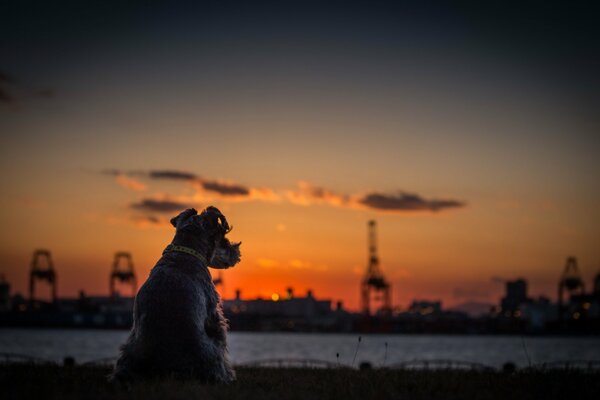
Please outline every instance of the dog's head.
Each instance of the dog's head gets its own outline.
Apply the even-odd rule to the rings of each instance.
[[[232,267],[240,261],[240,251],[239,247],[242,242],[232,244],[225,236],[232,230],[224,215],[215,207],[209,206],[199,214],[195,209],[188,209],[182,212],[170,221],[177,231],[176,235],[188,238],[195,243],[199,243],[208,260],[208,266],[213,268],[224,269]]]

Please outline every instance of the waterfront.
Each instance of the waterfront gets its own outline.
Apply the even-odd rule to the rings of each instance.
[[[469,335],[363,335],[355,362],[369,361],[375,366],[381,366],[386,358],[386,365],[407,361],[444,359],[474,362],[500,368],[505,362],[512,362],[521,367],[555,361],[574,360],[600,360],[600,337],[588,337],[489,336]],[[119,345],[126,339],[127,331],[116,330],[0,329],[0,353],[12,353],[58,361],[67,356],[73,357],[80,363],[117,356]],[[314,359],[335,362],[337,352],[341,364],[351,365],[359,335],[351,334],[248,333],[231,331],[229,338],[231,359],[236,365],[261,359],[282,358]],[[387,356],[385,343],[388,343]]]

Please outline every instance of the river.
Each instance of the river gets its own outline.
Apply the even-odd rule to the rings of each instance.
[[[355,364],[369,360],[374,366],[385,365],[414,360],[436,360],[443,359],[473,362],[498,367],[509,361],[521,366],[568,360],[600,360],[600,337],[594,337],[501,336],[455,335],[362,335]],[[281,358],[310,359],[337,362],[335,353],[339,353],[339,364],[351,365],[357,348],[359,334],[257,333],[231,332],[229,336],[230,357],[235,365],[263,359]],[[68,356],[74,357],[78,363],[113,357],[117,356],[119,347],[129,334],[125,331],[98,330],[20,329],[2,328],[0,332],[0,353],[12,353],[59,361]]]

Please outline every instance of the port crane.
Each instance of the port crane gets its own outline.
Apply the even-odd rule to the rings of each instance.
[[[46,281],[51,287],[51,295],[52,303],[55,303],[57,298],[57,275],[53,265],[50,250],[38,249],[33,252],[33,258],[31,264],[29,284],[29,299],[32,304],[35,300],[35,289],[36,281]],[[41,261],[43,258],[45,261],[45,267]]]
[[[121,251],[115,253],[112,271],[110,275],[109,281],[110,295],[113,299],[117,297],[118,293],[115,286],[116,281],[130,285],[132,290],[132,298],[137,293],[137,279],[135,273],[131,254],[128,252]],[[125,263],[120,263],[122,259]]]
[[[385,278],[381,270],[379,263],[379,259],[377,250],[376,225],[376,221],[372,220],[368,222],[368,243],[369,259],[366,273],[361,282],[361,304],[362,310],[365,315],[370,315],[371,311],[371,300],[379,301],[381,304],[380,311],[384,313],[391,313],[391,285]]]

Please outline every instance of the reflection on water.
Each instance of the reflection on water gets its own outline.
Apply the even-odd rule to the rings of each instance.
[[[370,361],[376,366],[381,365],[385,355],[385,342],[389,343],[386,365],[402,361],[434,359],[446,359],[475,362],[498,367],[509,360],[523,367],[528,365],[526,350],[533,364],[561,360],[600,360],[600,337],[535,337],[505,336],[458,336],[436,335],[363,335],[356,361]],[[124,331],[90,330],[48,330],[0,329],[0,351],[27,355],[59,361],[68,355],[81,362],[116,356],[120,344],[124,342],[128,333]],[[358,335],[352,334],[249,333],[234,332],[229,335],[231,359],[235,364],[267,358],[307,358],[336,362],[336,353],[340,353],[340,363],[351,364],[356,347]]]

